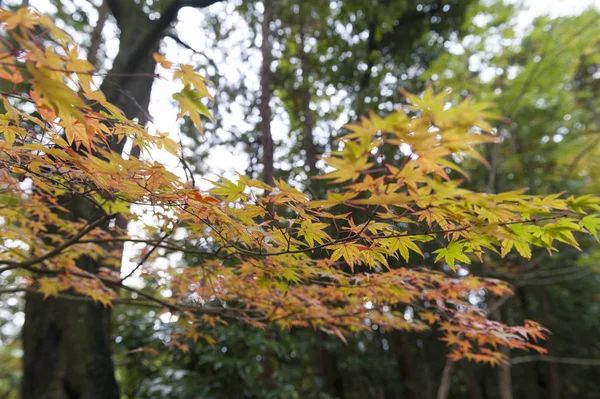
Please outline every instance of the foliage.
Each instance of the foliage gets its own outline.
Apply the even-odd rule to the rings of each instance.
[[[0,249],[0,272],[22,277],[12,290],[36,291],[43,295],[94,301],[112,305],[154,306],[177,317],[177,327],[168,344],[187,352],[190,339],[214,342],[207,327],[238,321],[262,328],[269,322],[284,328],[311,327],[344,338],[348,332],[370,329],[372,323],[388,330],[425,331],[435,324],[443,333],[443,339],[451,348],[450,358],[497,364],[504,360],[497,346],[544,351],[537,341],[545,338],[546,330],[534,321],[512,327],[487,319],[485,310],[469,304],[468,293],[481,290],[498,298],[513,292],[503,281],[473,277],[455,278],[424,268],[405,268],[395,260],[424,256],[421,243],[437,241],[436,259],[455,269],[494,253],[502,257],[512,252],[529,259],[532,245],[554,253],[559,242],[578,248],[574,233],[596,233],[599,219],[590,213],[600,211],[600,201],[595,197],[531,196],[520,190],[490,195],[462,188],[459,180],[450,179],[451,169],[465,174],[460,165],[466,157],[486,163],[474,146],[495,141],[486,119],[494,118],[487,104],[477,104],[468,99],[451,107],[444,92],[436,95],[429,88],[422,98],[406,93],[410,104],[383,118],[373,114],[350,126],[337,151],[326,159],[331,170],[318,178],[330,181],[326,198],[314,199],[280,179],[273,187],[240,175],[236,181],[221,179],[210,192],[202,192],[151,157],[158,148],[180,158],[182,149],[166,134],[152,133],[124,117],[93,85],[93,66],[77,57],[76,45],[47,18],[21,8],[17,13],[1,12],[0,19],[11,40],[1,53],[3,78],[13,83],[12,89],[2,93],[4,112],[1,128],[2,242]],[[147,245],[137,267],[144,278],[156,282],[156,290],[132,288],[119,275],[115,257],[103,243],[140,242]],[[170,69],[186,85],[182,92],[174,94],[184,112],[207,114],[202,98],[210,98],[203,78],[187,65],[174,66],[157,56],[162,68]],[[147,266],[157,248],[197,256],[197,263],[160,268]],[[80,197],[96,216],[92,221],[71,220],[64,202],[66,195]],[[148,220],[145,231],[133,236],[115,226],[116,215],[131,220]],[[112,151],[112,146],[125,140],[144,151],[140,158]],[[106,260],[101,274],[92,274],[79,265],[84,257]],[[394,150],[403,163],[398,167],[383,163],[380,154]],[[38,31],[52,38],[54,47],[41,44]],[[407,306],[418,310],[414,317],[404,317]],[[336,212],[339,206],[350,207],[351,212]],[[140,216],[130,205],[143,209]]]

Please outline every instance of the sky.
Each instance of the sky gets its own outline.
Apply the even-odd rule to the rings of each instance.
[[[531,20],[533,15],[533,17],[547,13],[552,16],[571,15],[580,13],[587,8],[593,5],[600,8],[600,0],[525,0],[524,2],[529,9],[526,15],[527,19]]]

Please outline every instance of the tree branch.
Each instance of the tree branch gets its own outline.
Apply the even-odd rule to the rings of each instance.
[[[215,71],[218,71],[218,67],[216,63],[205,54],[195,49],[190,45],[182,40],[180,37],[175,34],[171,33],[170,33],[165,36],[173,40],[178,44],[187,49],[191,51],[195,54],[200,55],[206,59],[210,64],[212,66],[215,68]]]
[[[589,145],[583,148],[580,152],[573,160],[562,179],[563,184],[572,176],[576,168],[579,163],[585,156],[589,152],[595,149],[595,148],[600,142],[600,137],[595,138]]]
[[[135,267],[124,277],[120,280],[122,284],[122,282],[132,276],[150,257],[159,247],[159,245],[170,235],[166,232],[159,240],[158,242],[154,244],[152,248],[146,253]]]
[[[110,218],[116,216],[107,214],[90,224],[77,234],[54,249],[41,256],[25,261],[21,262],[7,261],[9,260],[0,261],[0,264],[4,264],[9,266],[8,268],[0,269],[0,273],[11,269],[22,268],[26,269],[31,266],[42,262],[60,254],[64,250],[73,245],[79,243],[80,239],[92,230]]]
[[[183,0],[178,2],[182,4],[180,4],[180,8],[187,7],[201,8],[205,8],[219,2],[221,2],[224,0]]]
[[[565,357],[559,357],[540,355],[531,355],[529,356],[524,356],[516,357],[511,359],[511,365],[523,364],[524,363],[540,361],[547,362],[568,364],[586,366],[600,366],[600,359],[588,359]]]
[[[507,301],[509,299],[513,296],[511,295],[505,295],[493,303],[488,307],[487,314],[493,314],[499,310]]]

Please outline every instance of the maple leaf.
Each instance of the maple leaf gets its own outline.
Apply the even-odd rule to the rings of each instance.
[[[460,343],[460,339],[454,334],[450,332],[447,332],[440,340],[444,341],[449,346],[456,344]]]
[[[28,69],[33,77],[32,83],[36,94],[40,100],[37,105],[49,105],[63,121],[66,127],[72,125],[74,119],[85,125],[87,125],[81,113],[80,109],[87,108],[82,99],[76,93],[63,83],[58,81],[46,70],[42,68],[35,68],[28,64]],[[66,137],[69,144],[73,143],[75,138],[73,129],[66,129]]]
[[[42,277],[37,280],[39,287],[39,291],[44,294],[44,300],[50,296],[56,296],[62,291],[66,288],[63,282],[56,278],[52,278]]]
[[[373,163],[367,161],[369,159],[365,156],[357,159],[349,159],[333,157],[325,157],[324,159],[328,164],[337,170],[328,173],[324,175],[315,177],[319,179],[333,179],[333,182],[338,183],[342,183],[349,180],[354,181],[360,177],[362,171],[366,170],[373,166]]]
[[[23,7],[18,9],[17,11],[13,13],[5,10],[0,10],[0,20],[3,24],[3,30],[9,31],[14,29],[20,27],[31,30],[35,29],[36,26],[39,20],[39,16],[32,12],[30,12],[28,8]]]
[[[315,223],[310,220],[305,220],[301,222],[301,227],[298,231],[298,234],[304,237],[309,246],[314,246],[315,240],[318,244],[322,244],[324,239],[328,238],[330,236],[325,232],[323,230],[330,226],[325,223]]]
[[[235,201],[244,197],[244,192],[245,186],[241,180],[236,183],[232,181],[222,177],[220,182],[210,181],[216,186],[210,192],[214,194],[220,196],[226,196],[228,201]]]
[[[380,265],[384,265],[385,267],[389,269],[389,266],[386,257],[388,251],[379,246],[374,244],[369,247],[359,246],[360,252],[359,251],[360,259],[363,263],[371,268],[374,268]]]
[[[462,244],[458,242],[450,242],[446,248],[439,249],[433,252],[437,254],[435,261],[437,262],[442,259],[454,270],[455,268],[455,259],[470,265],[471,261],[463,252],[464,248]]]
[[[597,215],[587,215],[581,219],[579,223],[580,227],[584,228],[598,241],[600,241],[598,234],[598,230],[600,230],[600,217]]]
[[[353,269],[353,267],[357,260],[360,256],[360,246],[353,243],[349,242],[347,243],[338,244],[328,247],[334,250],[330,257],[331,261],[336,261],[342,257],[348,265]]]
[[[184,85],[190,92],[191,90],[190,86],[193,86],[198,93],[200,97],[208,97],[212,102],[214,99],[208,90],[206,86],[207,79],[195,72],[193,66],[189,65],[181,65],[179,69],[175,71],[174,75],[174,79],[180,79]]]
[[[189,86],[185,86],[181,92],[173,94],[173,97],[178,103],[181,110],[176,117],[181,118],[187,113],[202,136],[203,132],[202,125],[200,115],[207,116],[210,120],[214,120],[208,109],[200,100],[203,97],[200,92],[192,90]]]
[[[162,68],[166,69],[170,69],[172,67],[173,63],[165,59],[165,57],[159,53],[155,52],[153,54],[153,58],[155,62],[159,64]]]
[[[293,268],[286,268],[282,274],[282,277],[286,280],[290,282],[297,283],[303,280],[302,279],[302,278],[298,271]]]
[[[585,213],[588,211],[600,212],[600,200],[597,196],[587,195],[577,197],[571,196],[565,201],[570,209],[576,212]]]
[[[388,249],[391,253],[398,252],[408,263],[410,254],[409,249],[417,253],[423,257],[424,256],[422,252],[418,246],[413,242],[414,238],[410,237],[396,237],[396,238],[388,240],[389,244]]]
[[[436,317],[434,313],[432,312],[422,312],[418,313],[420,318],[425,321],[430,325],[433,325],[436,321]]]

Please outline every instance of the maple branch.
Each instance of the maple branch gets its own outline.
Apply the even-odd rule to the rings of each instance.
[[[582,269],[582,270],[571,275],[558,274],[558,275],[546,278],[536,279],[528,279],[517,282],[516,285],[520,287],[525,286],[531,286],[548,285],[566,281],[570,281],[575,280],[585,277],[595,272],[593,270],[587,269]]]
[[[560,357],[541,355],[532,355],[528,356],[513,357],[510,361],[511,365],[523,364],[524,363],[539,361],[555,363],[560,363],[576,365],[587,366],[600,366],[600,359],[589,359],[566,357]]]
[[[159,245],[170,235],[167,233],[165,233],[156,244],[154,244],[152,248],[147,252],[133,269],[124,277],[120,280],[122,284],[122,282],[132,276],[150,257],[159,247]]]
[[[258,257],[279,256],[279,255],[294,254],[310,252],[315,250],[325,248],[342,243],[355,241],[361,238],[357,234],[334,240],[329,241],[319,245],[295,250],[287,250],[263,253],[250,250],[237,246],[230,242],[221,234],[214,229],[206,220],[202,221],[214,230],[218,235],[234,249],[244,254]],[[433,230],[421,232],[368,236],[372,240],[417,236],[423,236],[443,234],[455,232],[466,231],[476,226],[470,225],[451,229],[439,230]],[[555,220],[569,216],[564,214],[545,217],[526,220],[516,220],[498,223],[477,224],[478,227],[495,225],[500,226],[506,226],[516,224],[534,224],[541,221]],[[194,216],[198,217],[195,213]]]
[[[130,238],[80,239],[86,234],[107,218],[115,215],[105,215],[68,241],[43,256],[24,262],[0,261],[0,264],[9,265],[0,270],[0,273],[17,268],[26,268],[55,256],[71,245],[82,243],[125,242],[136,242],[154,246],[154,250],[158,248],[200,255],[216,257],[222,249],[227,247],[246,255],[258,257],[267,257],[310,252],[319,249],[325,248],[342,243],[355,241],[360,239],[360,233],[346,237],[326,242],[322,244],[306,248],[273,252],[259,252],[246,249],[232,243],[228,240],[207,221],[203,220],[228,245],[220,247],[217,251],[211,252],[187,248],[164,242],[165,237],[157,241]],[[434,230],[422,232],[369,236],[369,239],[376,240],[400,237],[434,235],[468,230],[471,226],[464,226],[458,228],[442,230]],[[503,226],[514,224],[527,224],[547,220],[554,220],[568,215],[557,215],[553,216],[528,220],[522,220],[508,221],[496,225]],[[541,281],[531,281],[523,282],[523,285],[537,285],[550,284],[556,281],[546,279]],[[578,275],[569,279],[581,278],[585,275]],[[141,267],[138,263],[134,271]],[[123,280],[131,276],[127,275]]]
[[[115,73],[109,72],[87,71],[81,71],[73,70],[65,68],[64,69],[51,67],[47,66],[40,66],[39,68],[61,73],[70,74],[74,73],[77,74],[94,76],[115,77],[143,78],[148,78],[152,79],[161,78],[161,76],[157,74],[153,73]],[[0,62],[0,65],[5,65],[24,69],[28,68],[26,64],[19,64],[7,62]]]
[[[163,308],[156,304],[146,302],[138,301],[134,299],[126,298],[114,298],[111,302],[115,304],[123,305],[136,306],[148,307],[157,308]],[[77,301],[92,302],[97,303],[97,301],[90,297],[85,296],[73,295],[60,293],[52,296],[58,299],[62,299],[72,301]],[[33,294],[44,295],[42,293],[33,289],[27,288],[11,288],[9,289],[0,290],[0,295],[6,294],[19,293],[28,293]]]
[[[587,146],[583,148],[580,152],[573,160],[562,179],[563,183],[567,181],[571,177],[580,161],[584,158],[586,154],[594,149],[600,142],[600,136],[594,140]]]
[[[142,243],[148,245],[152,245],[161,248],[173,251],[177,251],[190,254],[214,257],[218,256],[223,249],[230,248],[226,246],[219,247],[216,251],[204,251],[186,247],[180,246],[171,242],[161,242],[154,240],[139,239],[126,237],[115,237],[113,238],[108,238],[86,239],[81,240],[77,243],[93,243],[98,244],[114,242],[123,242]]]
[[[192,187],[195,188],[197,187],[193,171],[192,170],[188,163],[185,159],[185,148],[182,142],[182,140],[180,132],[178,132],[179,142],[179,144],[181,148],[181,156],[179,160],[186,174],[186,176],[189,175],[189,178],[192,184]]]
[[[69,270],[46,270],[38,269],[30,266],[23,268],[33,273],[55,275],[69,275],[94,280],[98,280],[111,287],[117,287],[129,291],[169,310],[181,313],[190,312],[198,314],[219,314],[225,317],[236,318],[227,314],[227,312],[234,312],[251,313],[254,311],[250,310],[220,307],[194,307],[182,305],[175,303],[169,302],[146,292],[126,285],[119,280],[112,279],[94,274]],[[79,298],[78,295],[73,297]],[[112,302],[116,300],[116,299],[110,301]]]
[[[215,72],[219,70],[217,64],[205,54],[195,49],[190,45],[183,41],[180,37],[175,34],[171,33],[170,33],[165,36],[169,38],[170,38],[183,47],[191,51],[195,54],[200,55],[205,58],[208,63],[215,68]]]
[[[0,264],[8,265],[8,268],[0,269],[0,273],[8,270],[20,268],[26,269],[31,266],[42,262],[60,254],[63,251],[69,247],[78,243],[80,239],[90,232],[92,230],[110,218],[116,216],[113,214],[107,214],[91,223],[77,234],[54,249],[41,256],[22,262],[17,262],[5,260],[6,261],[0,261]]]

